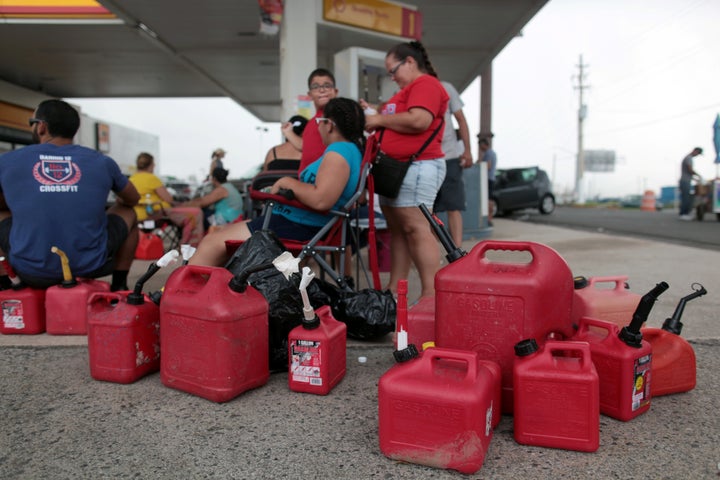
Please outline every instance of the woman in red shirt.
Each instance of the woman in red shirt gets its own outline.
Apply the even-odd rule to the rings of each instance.
[[[438,243],[428,223],[418,206],[422,203],[431,208],[444,179],[446,166],[441,146],[444,125],[441,124],[450,99],[439,81],[425,49],[419,42],[410,42],[397,45],[388,52],[385,59],[386,69],[401,89],[383,105],[379,114],[366,116],[366,130],[379,136],[383,132],[380,141],[382,150],[390,156],[402,161],[407,161],[420,150],[424,143],[432,136],[430,143],[412,163],[404,179],[399,195],[395,198],[380,197],[380,204],[391,234],[391,270],[387,287],[395,292],[398,280],[408,278],[411,262],[418,268],[422,287],[420,296],[434,296],[434,277],[440,265],[440,252]],[[361,100],[364,109],[370,106]]]

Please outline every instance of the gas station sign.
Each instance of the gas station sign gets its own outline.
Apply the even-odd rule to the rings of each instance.
[[[422,32],[422,15],[417,9],[384,0],[323,0],[323,19],[327,21],[365,29],[381,33],[420,40]]]

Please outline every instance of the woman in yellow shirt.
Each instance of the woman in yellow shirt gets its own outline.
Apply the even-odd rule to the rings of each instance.
[[[181,243],[196,246],[204,235],[202,210],[196,207],[179,206],[173,207],[174,202],[172,197],[160,179],[154,173],[154,158],[150,153],[143,152],[138,155],[136,162],[137,172],[129,178],[140,194],[140,203],[134,207],[139,221],[156,218],[165,215],[171,218],[174,223],[181,225],[183,230]]]

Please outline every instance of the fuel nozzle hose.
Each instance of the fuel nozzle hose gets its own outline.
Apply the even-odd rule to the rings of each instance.
[[[680,320],[682,316],[686,303],[691,300],[704,295],[707,293],[706,289],[700,283],[693,283],[691,288],[693,288],[694,292],[680,299],[672,317],[666,319],[663,324],[662,329],[671,333],[678,335],[682,332],[683,324]]]
[[[641,348],[642,344],[642,335],[640,329],[647,319],[652,308],[658,297],[670,287],[665,281],[656,284],[656,286],[641,298],[632,318],[631,323],[627,326],[622,328],[619,334],[619,338],[628,345],[635,348]]]

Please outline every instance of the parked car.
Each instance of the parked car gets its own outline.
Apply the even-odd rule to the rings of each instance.
[[[506,215],[516,210],[529,208],[537,209],[543,214],[549,214],[553,212],[556,204],[549,177],[545,171],[536,166],[519,168],[501,169],[496,169],[496,178],[494,191],[490,197],[494,201],[493,216],[499,216]]]
[[[183,202],[194,198],[197,188],[197,186],[191,183],[185,181],[173,179],[167,179],[164,183],[168,191],[173,197],[174,201]]]

